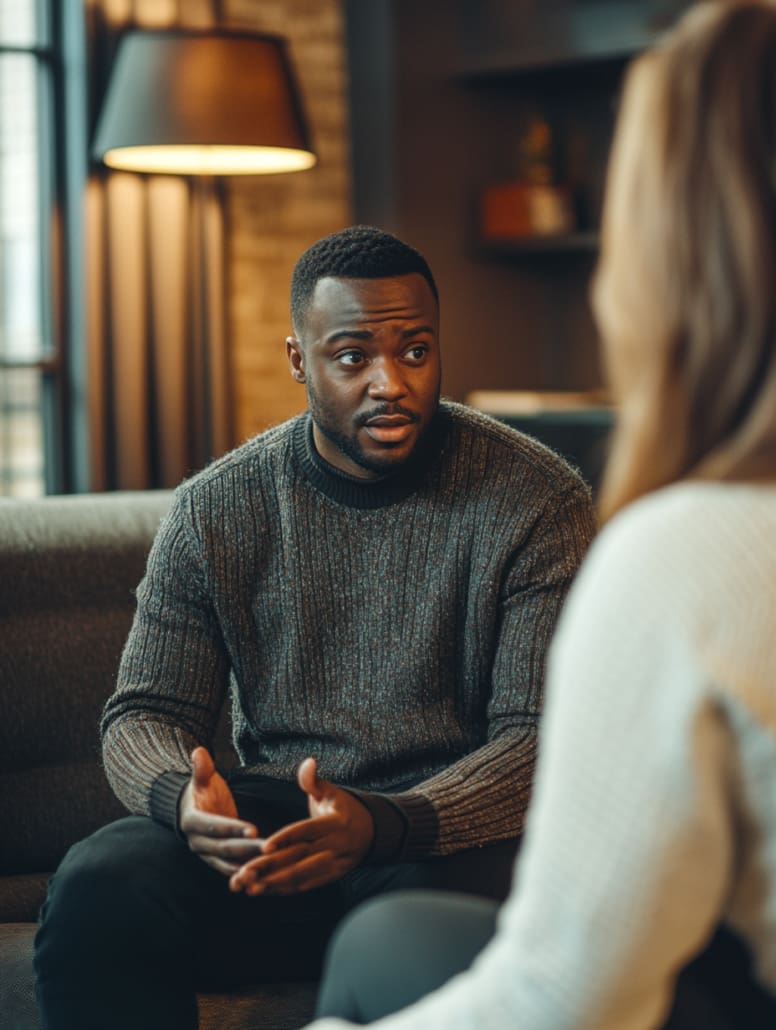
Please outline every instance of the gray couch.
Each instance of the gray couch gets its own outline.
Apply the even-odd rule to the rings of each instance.
[[[101,768],[97,728],[100,710],[114,683],[119,656],[131,622],[134,606],[134,589],[142,575],[147,551],[172,495],[168,491],[132,492],[0,501],[0,1026],[5,1030],[38,1030],[39,1022],[34,1000],[31,958],[36,919],[50,875],[70,845],[125,812],[110,790]],[[312,1013],[316,985],[309,983],[268,984],[238,993],[200,996],[200,1025],[203,1030],[288,1030],[305,1025]]]

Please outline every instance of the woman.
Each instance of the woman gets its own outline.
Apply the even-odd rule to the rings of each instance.
[[[776,1025],[776,524],[776,6],[768,0],[698,4],[663,43],[637,61],[629,72],[611,160],[594,303],[619,416],[601,499],[602,530],[571,592],[550,658],[548,698],[534,799],[513,890],[500,912],[475,899],[416,893],[364,906],[340,932],[331,955],[318,1013],[369,1021],[431,991],[482,951],[468,972],[378,1025],[386,1030],[488,1030],[494,1028],[633,1030],[664,1025],[703,1027]],[[315,1030],[347,1025],[324,1019]]]

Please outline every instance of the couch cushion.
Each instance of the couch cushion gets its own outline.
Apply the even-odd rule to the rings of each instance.
[[[99,714],[114,684],[119,659],[135,609],[134,589],[143,574],[149,547],[173,495],[167,490],[3,501],[0,505],[0,828],[0,874],[43,872],[55,868],[68,846],[124,812],[108,787],[101,766],[98,731]]]
[[[50,873],[23,873],[12,876],[3,876],[0,880],[0,923],[12,923],[35,922],[46,895]]]
[[[0,925],[0,1011],[4,1030],[38,1030],[39,1024],[33,990],[32,957],[35,925],[26,923]]]
[[[308,1024],[314,1015],[317,985],[310,982],[265,984],[255,988],[236,991],[227,994],[202,994],[198,995],[200,1022],[200,1030],[295,1030]]]
[[[0,874],[41,873],[54,870],[70,846],[111,821],[126,815],[126,811],[110,790],[100,763],[96,760],[28,768],[0,773]],[[34,913],[28,913],[24,918],[35,918]]]

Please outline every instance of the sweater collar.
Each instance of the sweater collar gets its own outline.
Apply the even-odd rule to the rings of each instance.
[[[440,454],[446,433],[448,415],[441,404],[426,433],[410,459],[393,472],[375,479],[364,479],[352,476],[337,469],[320,456],[314,446],[311,415],[308,411],[298,419],[294,428],[293,445],[295,456],[306,478],[321,492],[333,501],[353,508],[368,509],[380,508],[399,502],[414,493],[426,478],[428,471]]]

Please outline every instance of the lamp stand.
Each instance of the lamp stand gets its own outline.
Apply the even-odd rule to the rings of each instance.
[[[191,293],[190,324],[191,353],[189,388],[191,403],[191,450],[193,467],[200,468],[233,445],[225,324],[226,309],[224,268],[225,264],[223,219],[218,184],[214,177],[203,175],[190,178],[191,222],[191,242],[189,276]]]

